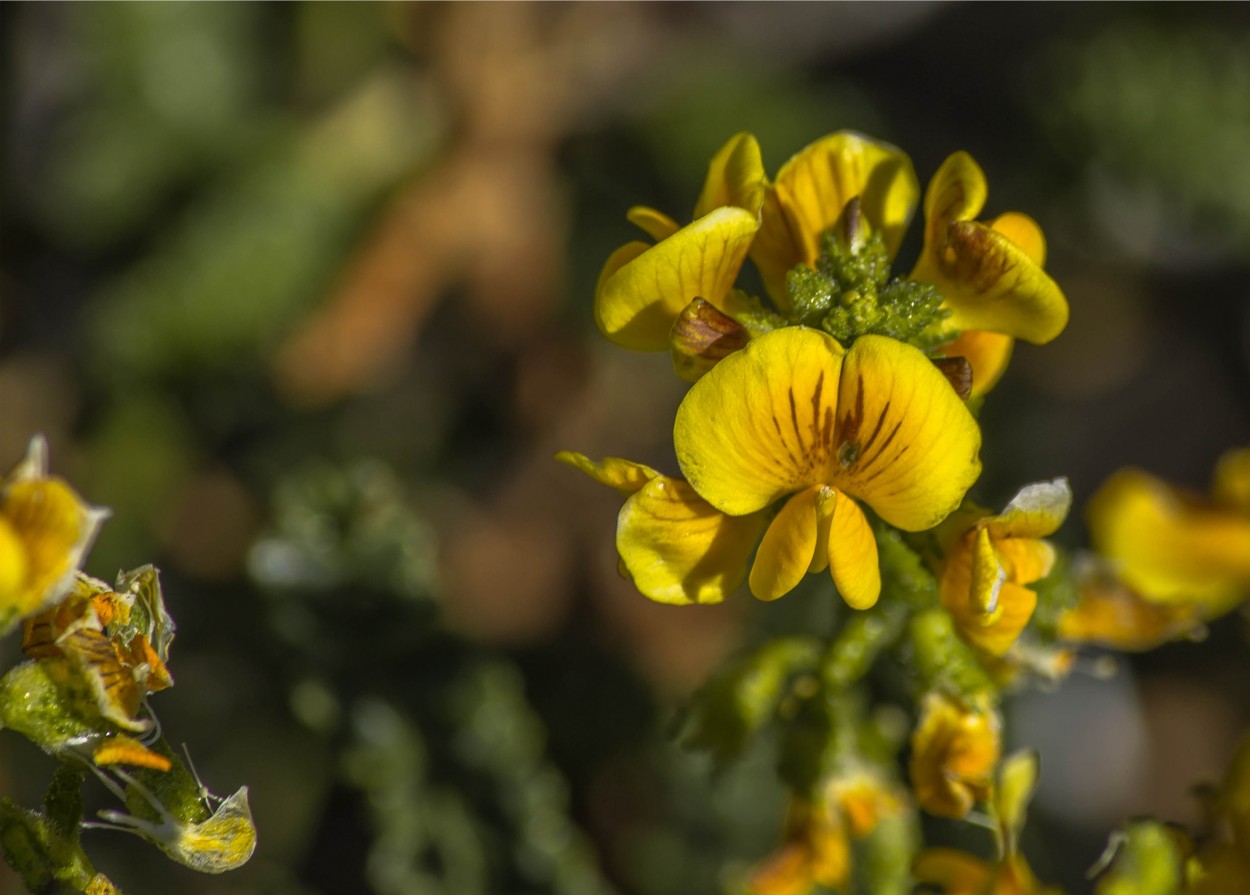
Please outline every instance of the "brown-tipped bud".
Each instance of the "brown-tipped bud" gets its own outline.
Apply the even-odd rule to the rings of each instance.
[[[958,356],[954,357],[933,359],[933,363],[944,376],[945,376],[961,399],[966,400],[970,397],[973,379],[973,370],[971,365],[965,357]]]
[[[679,376],[691,382],[696,381],[722,359],[745,346],[750,337],[745,328],[702,298],[695,298],[681,313],[674,322],[670,335],[674,367]]]

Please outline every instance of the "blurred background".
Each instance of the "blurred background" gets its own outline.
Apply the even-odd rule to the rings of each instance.
[[[97,865],[130,893],[696,893],[720,891],[776,843],[783,804],[767,740],[721,777],[669,740],[675,709],[726,658],[763,631],[798,630],[829,611],[827,587],[764,606],[741,594],[724,606],[680,611],[649,603],[617,576],[613,536],[619,497],[550,459],[558,449],[629,457],[675,473],[669,427],[683,388],[665,356],[629,354],[599,338],[590,315],[596,274],[612,249],[635,236],[623,213],[638,202],[688,217],[712,152],[739,129],[759,135],[769,172],[816,136],[853,127],[910,152],[923,184],[950,151],[968,149],[990,179],[988,214],[1026,210],[1049,236],[1048,268],[1071,300],[1071,326],[1048,347],[1023,346],[985,408],[981,502],[997,507],[1026,482],[1067,474],[1081,504],[1110,472],[1129,463],[1201,490],[1219,453],[1250,440],[1250,6],[1229,5],[737,4],[4,4],[0,9],[3,64],[0,250],[0,467],[16,462],[33,432],[48,435],[54,466],[90,501],[114,509],[85,568],[110,581],[118,569],[156,562],[179,633],[169,665],[179,686],[152,699],[169,739],[186,744],[208,786],[222,795],[248,783],[261,844],[246,868],[221,878],[196,876],[138,839],[98,830],[83,839]],[[1040,876],[1079,891],[1111,828],[1135,813],[1193,821],[1192,783],[1219,776],[1250,717],[1246,619],[1227,618],[1201,643],[1179,643],[1124,662],[1113,681],[1077,674],[1056,692],[1021,696],[1009,712],[1013,743],[1041,748],[1043,782],[1026,847]],[[36,806],[52,763],[18,736],[0,736],[0,791]],[[1074,547],[1086,539],[1076,513],[1057,538]],[[905,269],[920,247],[915,225],[899,257]],[[4,668],[19,658],[12,637],[0,645]],[[0,865],[0,892],[20,886]],[[89,785],[89,811],[106,803]]]

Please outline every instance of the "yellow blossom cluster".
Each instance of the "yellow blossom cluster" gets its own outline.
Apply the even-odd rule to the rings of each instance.
[[[1220,461],[1210,495],[1190,495],[1137,470],[1119,472],[1089,503],[1094,555],[1068,555],[1049,541],[1069,515],[1074,495],[1063,477],[1025,486],[998,513],[977,505],[968,495],[981,473],[980,405],[1005,371],[1017,339],[1044,345],[1063,332],[1070,312],[1062,291],[1044,271],[1047,244],[1036,221],[1018,211],[979,221],[988,193],[985,175],[968,153],[954,152],[937,168],[923,194],[910,158],[888,143],[843,130],[814,141],[768,177],[755,136],[736,134],[712,158],[690,224],[640,205],[626,216],[651,238],[627,243],[609,256],[596,285],[593,316],[602,335],[625,349],[670,352],[676,374],[691,383],[672,421],[675,476],[627,459],[560,452],[556,458],[622,494],[615,539],[621,571],[646,598],[675,606],[720,603],[745,583],[760,601],[794,592],[809,574],[826,573],[849,611],[820,661],[813,647],[771,678],[768,699],[743,696],[754,710],[724,730],[754,731],[773,710],[781,727],[833,715],[882,650],[894,647],[911,666],[915,716],[909,756],[910,795],[890,770],[877,775],[868,804],[911,817],[915,809],[959,820],[983,805],[997,821],[999,861],[988,862],[947,850],[925,850],[911,868],[913,878],[950,893],[1045,893],[1015,843],[1036,775],[1036,760],[1023,755],[1001,762],[1000,693],[1031,675],[1066,675],[1084,642],[1141,650],[1192,633],[1250,595],[1250,449],[1234,450]],[[877,826],[856,821],[855,800],[821,755],[840,754],[858,734],[820,725],[793,738],[805,758],[790,764],[792,797],[781,848],[754,869],[747,888],[763,895],[788,895],[849,884],[852,846]],[[916,208],[923,211],[923,245],[908,274],[890,274]],[[742,289],[745,266],[752,264],[765,293],[757,297]],[[740,737],[718,744],[711,726],[695,740],[732,753]],[[785,674],[801,679],[786,696]]]

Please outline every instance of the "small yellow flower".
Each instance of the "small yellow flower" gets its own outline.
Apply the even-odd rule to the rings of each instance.
[[[787,815],[782,846],[760,864],[753,872],[748,883],[748,891],[754,895],[805,895],[818,885],[832,889],[840,889],[849,879],[851,868],[851,849],[846,825],[832,800],[822,799],[815,803],[795,798],[791,802]]]
[[[673,439],[682,471],[693,490],[717,511],[737,517],[758,513],[781,498],[787,498],[765,533],[750,574],[751,591],[760,599],[774,599],[790,591],[808,573],[828,568],[843,598],[854,608],[868,608],[879,598],[880,578],[875,540],[866,517],[853,497],[864,501],[888,523],[911,532],[933,527],[954,509],[979,474],[980,433],[976,423],[944,377],[919,350],[892,339],[863,336],[847,351],[824,332],[791,326],[765,334],[722,361],[692,387],[678,409]]]
[[[958,513],[945,524],[958,532],[946,557],[940,580],[940,595],[943,606],[951,613],[962,637],[980,650],[997,657],[1005,654],[1032,616],[1038,596],[1026,586],[1048,575],[1055,558],[1053,547],[1039,538],[1053,533],[1065,519],[1073,498],[1066,479],[1026,486],[1009,503],[1003,513],[996,516]]]
[[[988,798],[1000,753],[1000,721],[995,710],[988,705],[967,706],[937,691],[931,691],[923,700],[920,719],[912,738],[912,754],[909,770],[912,785],[919,805],[931,814],[962,819],[978,801]]]
[[[60,600],[73,584],[76,572],[107,511],[89,506],[60,478],[47,476],[47,445],[40,436],[32,439],[26,458],[0,482],[0,634],[6,633],[23,619]]]
[[[1226,612],[1250,593],[1250,447],[1226,453],[1217,467],[1211,498],[1191,495],[1141,471],[1130,469],[1114,474],[1088,504],[1088,519],[1092,541],[1097,551],[1112,564],[1120,580],[1144,599],[1162,605],[1194,605],[1208,618]]]
[[[997,862],[989,862],[950,848],[932,848],[924,850],[917,858],[912,869],[913,875],[920,884],[936,888],[942,895],[1059,895],[1059,889],[1041,884],[1018,849],[1018,837],[1036,780],[1036,757],[1027,753],[1018,753],[1005,760],[990,807],[995,819],[999,856]]]
[[[881,819],[898,815],[906,811],[907,799],[897,788],[870,771],[858,770],[836,776],[824,786],[815,801],[793,797],[788,808],[782,845],[753,871],[747,888],[754,895],[805,895],[817,885],[839,890],[849,880],[852,863],[850,840],[864,838],[872,834]]]
[[[612,254],[600,275],[595,295],[595,319],[599,328],[613,343],[635,350],[667,350],[671,325],[684,308],[696,298],[702,298],[720,310],[731,313],[738,306],[731,289],[759,227],[765,179],[758,143],[752,135],[744,133],[732,137],[713,159],[691,224],[681,227],[663,213],[644,207],[632,208],[627,217],[656,240],[654,246],[640,241],[628,243]]]
[[[1145,600],[1117,578],[1104,561],[1094,559],[1074,569],[1079,597],[1077,604],[1059,615],[1058,634],[1064,640],[1075,643],[1092,643],[1122,651],[1144,651],[1152,649],[1165,642],[1189,635],[1202,628],[1202,612],[1193,604],[1160,604]]]
[[[628,496],[618,516],[617,547],[623,569],[641,593],[655,601],[678,605],[718,603],[739,586],[746,574],[748,559],[763,530],[765,518],[759,513],[736,517],[724,515],[698,496],[685,481],[661,475],[647,466],[618,458],[608,458],[596,464],[583,455],[562,451],[555,458],[584,472],[596,480]]]
[[[897,250],[919,199],[919,185],[910,159],[897,147],[848,131],[842,131],[821,138],[794,155],[779,171],[774,183],[768,185],[763,199],[762,222],[750,253],[771,298],[783,310],[787,310],[786,274],[800,263],[813,267],[820,253],[821,234],[836,223],[851,200],[858,197],[865,222],[872,231],[881,233],[892,258]]]
[[[989,190],[982,170],[966,152],[953,153],[931,179],[925,198],[926,226],[924,248],[910,278],[935,284],[945,296],[943,305],[950,313],[948,325],[962,333],[942,349],[947,356],[966,356],[973,368],[973,396],[988,392],[1004,371],[1016,337],[1041,345],[1055,338],[1066,326],[1069,310],[1060,288],[1042,271],[1047,247],[1039,226],[1023,213],[1007,212],[987,224],[973,220],[983,207]]]

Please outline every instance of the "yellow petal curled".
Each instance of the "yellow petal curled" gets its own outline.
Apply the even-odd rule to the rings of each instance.
[[[1033,483],[1024,487],[1015,495],[1001,514],[985,520],[984,524],[995,539],[1013,537],[1036,538],[1047,536],[1054,533],[1065,519],[1072,503],[1071,487],[1065,478],[1058,478],[1048,482]]]
[[[658,242],[671,236],[680,229],[678,224],[669,216],[655,209],[645,206],[635,206],[627,210],[626,218],[645,232],[654,240]]]
[[[747,560],[763,529],[764,519],[758,514],[736,517],[725,516],[697,495],[685,481],[656,475],[626,501],[618,517],[617,548],[624,566],[640,593],[658,602],[680,605],[719,602],[738,587],[746,574]]]
[[[734,515],[756,512],[789,492],[828,482],[838,386],[843,350],[834,339],[819,331],[800,327],[786,327],[751,340],[745,348],[726,357],[692,387],[678,409],[674,429],[674,445],[683,474],[698,493],[721,511]]]
[[[582,454],[569,451],[560,451],[555,456],[556,460],[578,469],[599,483],[615,489],[626,495],[631,494],[642,488],[645,484],[659,475],[655,470],[642,464],[616,457],[608,457],[597,463]]]
[[[864,217],[871,229],[882,233],[892,257],[897,250],[919,197],[919,185],[909,158],[898,148],[846,130],[824,137],[801,150],[782,167],[764,199],[761,228],[751,253],[772,299],[786,307],[785,274],[798,264],[813,264],[819,254],[820,235],[837,221],[849,201],[859,196]]]
[[[736,206],[758,216],[764,199],[766,179],[759,144],[753,135],[743,132],[731,138],[712,159],[703,189],[695,208],[694,217],[698,218],[721,206]]]
[[[836,446],[830,483],[869,504],[887,522],[909,532],[933,527],[955,509],[980,473],[979,449],[981,438],[977,424],[944,377],[918,349],[884,336],[867,336],[859,338],[845,356],[839,389]]]
[[[769,526],[760,544],[750,575],[749,583],[753,595],[762,600],[772,600],[784,595],[794,588],[813,565],[818,549],[819,512],[818,508],[821,486],[813,486],[794,495],[785,504]]]
[[[911,277],[934,284],[942,291],[952,328],[963,330],[986,330],[1041,344],[1055,338],[1067,324],[1068,305],[1057,285],[1040,268],[1046,246],[1039,227],[1025,215],[1009,212],[988,225],[972,221],[986,201],[986,178],[971,157],[961,151],[949,157],[932,179],[925,198],[926,226],[924,248]]]
[[[605,267],[596,290],[595,315],[597,326],[612,342],[633,350],[668,350],[669,331],[675,318],[694,298],[700,297],[721,308],[742,264],[758,225],[757,216],[739,207],[719,207],[651,247],[634,242],[616,251]]]
[[[855,609],[866,609],[874,605],[880,595],[881,583],[877,544],[866,517],[855,501],[832,488],[828,500],[834,504],[830,517],[831,521],[827,547],[831,574],[839,592],[847,604]]]

